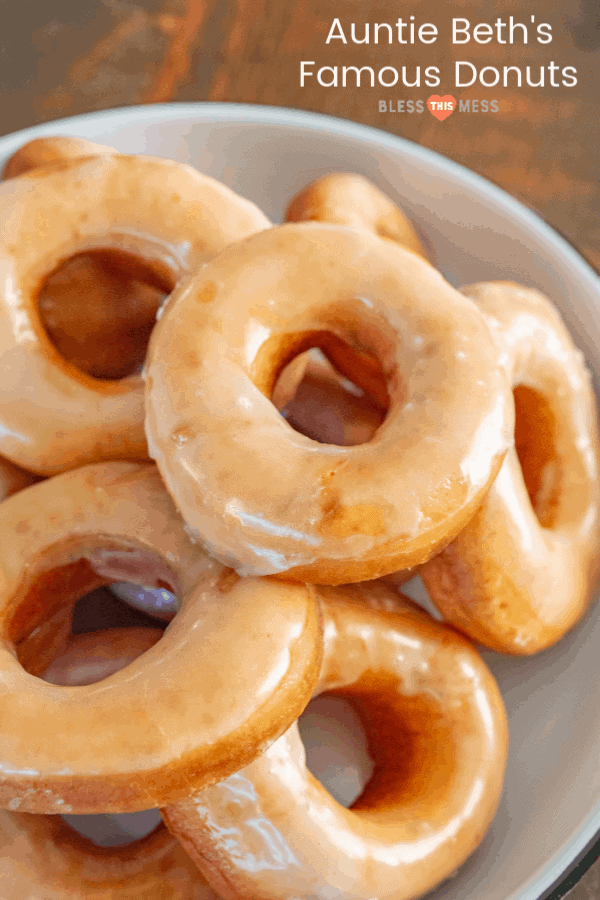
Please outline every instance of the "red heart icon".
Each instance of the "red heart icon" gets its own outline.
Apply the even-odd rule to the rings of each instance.
[[[432,95],[427,101],[427,106],[431,114],[441,121],[445,120],[449,116],[454,112],[457,102],[451,95],[438,96],[440,95]]]

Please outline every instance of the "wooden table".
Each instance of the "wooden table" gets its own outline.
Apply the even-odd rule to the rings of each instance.
[[[435,0],[415,0],[405,7],[394,0],[205,0],[55,0],[44,4],[27,0],[3,0],[0,45],[0,134],[43,121],[108,107],[170,101],[223,100],[277,105],[327,113],[387,130],[434,149],[479,172],[537,211],[600,270],[600,184],[598,180],[600,144],[600,8],[596,0],[563,0],[556,6],[537,0],[464,0],[451,6]],[[415,67],[436,66],[442,74],[439,87],[351,87],[327,87],[319,85],[316,73],[321,66],[341,66],[406,67],[407,81],[415,80]],[[454,65],[457,60],[468,60],[479,70],[485,66],[532,68],[533,80],[539,79],[539,66],[545,67],[545,87],[515,87],[516,72],[509,87],[454,87]],[[455,45],[450,41],[452,15],[477,23],[507,22],[500,35],[507,36],[509,19],[529,25],[527,45],[520,40],[522,29],[514,28],[515,42]],[[421,114],[396,111],[400,100],[426,101],[432,94],[451,95],[464,102],[497,99],[498,112],[456,112],[440,122],[425,109]],[[401,44],[396,40],[399,15],[408,25],[412,14],[416,23],[435,23],[439,33],[436,43]],[[580,880],[568,900],[587,900],[600,896],[600,867],[598,863]],[[549,63],[577,69],[577,86],[549,87]],[[532,39],[531,19],[552,24],[552,42],[543,46]],[[371,23],[370,43],[352,44],[349,27],[355,21],[357,38],[364,37],[364,22]],[[393,45],[388,44],[386,28],[380,28],[378,44],[373,43],[373,23],[392,23]],[[337,15],[348,43],[326,38]],[[300,84],[301,60],[315,62],[304,88]]]

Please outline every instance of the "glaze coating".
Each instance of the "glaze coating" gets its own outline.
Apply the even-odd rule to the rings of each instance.
[[[58,816],[46,816],[0,810],[0,882],[3,900],[219,900],[218,896],[207,884],[178,841],[163,826],[133,845],[111,848],[99,847],[81,837]]]
[[[104,144],[95,144],[91,141],[86,141],[81,138],[68,137],[64,135],[54,135],[46,138],[37,138],[20,147],[7,161],[2,172],[2,179],[14,178],[43,166],[47,166],[73,159],[80,159],[85,156],[102,156],[116,152],[112,147],[108,147]]]
[[[554,306],[543,295],[515,284],[498,282],[473,285],[463,290],[484,312],[497,341],[499,359],[514,390],[517,409],[515,448],[509,451],[496,481],[472,521],[449,546],[422,568],[420,573],[433,601],[446,620],[481,643],[502,653],[529,655],[553,645],[580,619],[588,604],[598,567],[600,510],[599,443],[596,405],[589,372]]]
[[[100,847],[82,837],[59,817],[4,811],[0,812],[0,882],[3,900],[136,900],[219,900],[177,841],[163,825],[144,838],[123,847]],[[42,677],[56,684],[72,685],[93,683],[128,665],[160,639],[162,631],[153,629],[127,628],[70,637],[68,649],[62,648]]]
[[[325,600],[325,652],[318,692],[330,691],[351,701],[361,716],[375,765],[373,776],[351,809],[340,806],[306,769],[304,749],[295,725],[254,763],[221,782],[161,811],[167,823],[219,893],[228,900],[396,900],[414,900],[449,876],[480,843],[497,808],[502,788],[508,736],[504,705],[493,677],[469,641],[381,583],[319,589]]]
[[[8,159],[2,173],[2,179],[8,179],[21,175],[39,167],[90,156],[113,154],[117,152],[110,147],[85,140],[66,136],[51,136],[43,138],[34,139],[21,147]]]
[[[4,536],[0,552],[0,805],[23,812],[52,813],[128,812],[155,807],[238,769],[283,733],[305,708],[317,679],[322,653],[321,622],[314,588],[264,579],[242,579],[209,558],[201,546],[191,541],[153,464],[115,462],[93,465],[49,479],[8,500],[0,506],[0,531]],[[45,684],[22,668],[14,650],[52,616],[95,587],[125,580],[168,589],[180,597],[180,609],[159,642],[128,668],[97,685],[67,687]]]
[[[268,227],[270,223],[254,205],[239,197],[223,185],[182,164],[146,157],[104,155],[38,169],[0,184],[0,350],[3,398],[0,407],[0,452],[15,463],[40,474],[52,474],[100,459],[145,458],[143,381],[138,374],[112,381],[91,377],[63,359],[44,329],[37,306],[37,297],[45,278],[71,256],[89,251],[114,250],[142,258],[145,264],[175,284],[231,242]]]
[[[319,221],[348,226],[360,230],[367,230],[382,238],[391,240],[411,250],[427,260],[428,256],[414,228],[403,211],[371,182],[362,176],[350,173],[337,173],[324,176],[309,185],[292,200],[286,212],[286,222]]]
[[[65,360],[87,374],[97,378],[118,379],[138,372],[143,363],[149,334],[154,324],[157,311],[172,288],[165,278],[157,278],[157,273],[145,269],[137,258],[105,251],[97,251],[69,258],[45,279],[36,299],[41,323],[54,346]],[[114,149],[79,139],[62,136],[35,139],[21,147],[8,161],[4,170],[4,178],[14,177],[40,167],[102,154],[116,154]]]
[[[511,441],[514,409],[505,378],[495,364],[494,346],[488,326],[475,305],[452,288],[431,266],[395,243],[339,226],[311,222],[280,226],[231,246],[174,296],[152,335],[147,358],[147,433],[151,453],[186,522],[220,560],[243,574],[277,574],[289,580],[334,583],[365,580],[426,561],[465,526],[494,478]],[[279,374],[295,355],[318,345],[337,368],[372,396],[371,385],[379,384],[389,403],[388,415],[370,442],[352,447],[319,444],[291,429],[269,399]]]

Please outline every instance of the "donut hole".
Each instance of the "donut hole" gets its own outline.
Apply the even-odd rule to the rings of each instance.
[[[557,450],[557,420],[551,405],[541,393],[526,385],[518,385],[513,391],[515,406],[515,447],[532,508],[542,527],[552,528],[556,519],[562,475]]]
[[[352,446],[366,443],[372,439],[387,414],[388,404],[383,407],[377,403],[369,393],[337,369],[319,348],[315,347],[296,357],[285,367],[278,379],[271,398],[283,417],[293,429],[317,442],[345,446]]]
[[[367,739],[368,750],[373,761],[373,773],[362,793],[352,805],[353,810],[377,816],[383,814],[384,818],[395,809],[405,810],[409,807],[419,811],[419,818],[435,820],[440,810],[450,806],[455,771],[459,768],[456,738],[444,709],[442,697],[419,689],[419,675],[415,673],[416,683],[398,684],[396,677],[380,672],[369,672],[363,676],[360,683],[337,693],[341,696],[348,696],[361,720]]]
[[[403,693],[393,675],[366,672],[359,684],[322,695],[311,702],[299,720],[300,734],[306,750],[308,768],[338,802],[353,810],[377,814],[416,803],[422,810],[423,818],[432,817],[450,801],[453,772],[458,764],[455,754],[456,742],[441,703],[436,697],[414,689],[415,685],[407,684]]]
[[[162,616],[151,608],[150,604],[137,605],[121,598],[113,589],[115,585],[111,584],[96,589],[83,596],[73,606],[72,634],[83,634],[113,628],[143,627],[164,629],[173,616]],[[126,581],[118,584],[126,585],[134,592],[147,590],[143,587]]]
[[[352,704],[348,699],[330,694],[322,694],[310,702],[298,721],[300,735],[306,750],[307,767],[336,800],[345,807],[350,807],[361,793],[373,774],[374,762],[369,753],[367,737],[360,718]]]
[[[132,813],[114,814],[78,815],[68,814],[60,816],[63,822],[76,833],[96,846],[106,848],[124,846],[136,843],[151,834],[158,828],[162,826],[162,819],[158,809],[150,809]]]
[[[26,672],[39,677],[64,648],[66,638],[73,634],[123,627],[164,628],[165,622],[125,604],[106,588],[109,584],[122,582],[146,584],[153,590],[165,591],[179,597],[179,586],[175,575],[160,557],[143,549],[88,539],[80,548],[70,541],[64,546],[51,548],[42,559],[33,560],[9,607],[10,611],[5,620],[3,637]]]
[[[38,293],[37,304],[40,321],[50,341],[63,359],[86,375],[103,380],[118,380],[140,373],[145,359],[148,343],[158,310],[174,286],[174,278],[167,266],[148,262],[133,254],[112,249],[96,249],[73,255],[59,264],[44,280]]]

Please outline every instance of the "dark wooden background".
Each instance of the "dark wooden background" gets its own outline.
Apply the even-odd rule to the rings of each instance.
[[[382,128],[434,149],[484,175],[533,208],[561,232],[600,270],[600,0],[562,0],[556,3],[528,0],[460,0],[448,5],[438,0],[415,0],[407,5],[394,0],[11,0],[2,0],[0,24],[0,135],[40,122],[108,107],[171,101],[221,100],[267,104],[318,111]],[[303,90],[299,84],[300,60],[314,60],[318,65],[437,66],[447,74],[439,88],[381,90],[319,87],[314,76]],[[454,59],[470,60],[477,65],[546,66],[550,61],[578,69],[578,84],[575,88],[455,89],[452,76]],[[434,22],[441,35],[433,46],[324,44],[331,23],[336,16],[344,23],[389,22],[412,15],[417,22]],[[521,21],[551,22],[553,43],[503,46],[497,44],[452,46],[449,36],[452,15],[489,23],[512,16]],[[433,93],[449,93],[458,98],[499,98],[499,114],[455,114],[441,123],[428,114],[396,115],[379,113],[378,99],[426,98]],[[568,895],[571,900],[597,900],[600,896],[600,863],[596,863]]]

